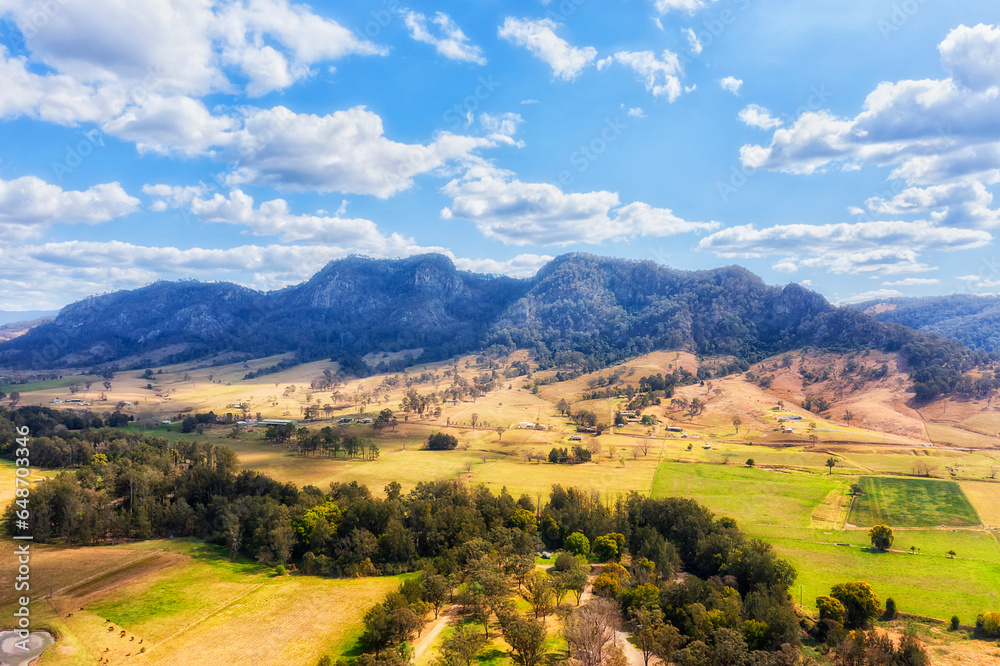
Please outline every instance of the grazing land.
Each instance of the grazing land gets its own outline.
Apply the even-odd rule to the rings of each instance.
[[[556,484],[598,490],[604,503],[631,491],[649,497],[686,496],[737,520],[742,530],[773,545],[799,572],[792,593],[813,614],[815,598],[844,580],[867,579],[881,599],[892,597],[902,611],[946,620],[954,614],[970,625],[977,614],[1000,608],[1000,543],[987,526],[1000,526],[1000,452],[994,432],[1000,432],[1000,414],[987,402],[941,399],[922,406],[908,403],[894,359],[872,353],[869,368],[891,360],[888,378],[858,387],[830,380],[802,388],[801,374],[841,363],[835,355],[804,354],[787,368],[779,358],[761,362],[753,371],[775,376],[768,389],[738,374],[676,388],[678,404],[700,400],[705,407],[696,415],[666,399],[642,410],[656,422],[613,425],[616,411],[628,409],[627,386],[636,386],[640,377],[699,367],[699,360],[685,352],[655,352],[614,367],[557,381],[553,370],[508,378],[481,396],[453,401],[440,400],[457,375],[468,381],[489,369],[475,356],[415,366],[406,373],[349,380],[327,390],[310,385],[337,365],[319,361],[246,381],[245,372],[276,364],[281,356],[212,368],[177,365],[154,370],[152,382],[138,372],[120,373],[107,393],[109,411],[121,400],[134,402],[120,409],[136,419],[132,426],[172,442],[209,441],[234,448],[242,466],[283,481],[327,490],[331,483],[358,481],[378,496],[394,480],[407,492],[421,482],[449,478],[539,500]],[[200,543],[175,540],[94,548],[39,548],[32,568],[52,597],[36,604],[35,617],[60,638],[43,663],[92,664],[106,647],[113,663],[164,664],[230,664],[235,656],[261,662],[315,663],[323,654],[335,657],[348,651],[360,632],[362,612],[398,585],[398,578],[327,579],[314,577],[275,577],[272,570],[250,562],[230,563],[219,551]],[[182,433],[179,420],[188,414],[211,411],[237,419],[254,416],[295,419],[312,433],[329,426],[339,435],[372,438],[380,452],[373,460],[302,451],[294,442],[269,442],[263,428],[207,425],[202,432]],[[65,379],[20,386],[22,404],[46,404],[55,396],[68,397]],[[551,449],[579,445],[594,452],[591,462],[553,465],[546,459]],[[867,528],[880,522],[896,529],[893,548],[885,554],[871,550]],[[600,434],[584,431],[556,406],[564,399],[573,413],[590,409],[605,428]],[[512,664],[502,639],[496,637],[477,659],[479,666]],[[800,406],[805,394],[834,396],[845,396],[831,409],[815,414]],[[406,411],[401,405],[409,391],[439,397],[426,412]],[[387,429],[340,419],[374,416],[388,407],[399,422]],[[456,436],[457,449],[431,452],[422,445],[437,430]],[[0,500],[12,498],[13,464],[0,462]],[[446,627],[418,662],[428,664],[452,628]],[[610,397],[592,397],[596,387],[621,389]],[[306,421],[305,410],[310,405],[330,406]],[[80,396],[100,405],[96,387]],[[59,470],[33,470],[36,481]],[[500,364],[529,359],[519,351]],[[855,481],[864,489],[857,498],[850,491]],[[12,600],[4,596],[0,611],[8,612]],[[254,627],[280,627],[263,635]],[[551,656],[565,648],[552,643]]]
[[[45,656],[44,664],[91,664],[106,658],[113,663],[214,665],[236,663],[315,663],[323,654],[334,657],[351,648],[358,635],[362,612],[400,584],[398,577],[347,579],[275,576],[271,568],[244,561],[230,562],[219,549],[195,541],[181,539],[114,546],[66,549],[36,545],[32,559],[32,579],[46,582],[32,608],[35,627],[50,629],[60,640]],[[0,599],[0,612],[9,618],[14,609],[14,593],[5,590]],[[5,549],[1,565],[10,571],[14,565],[10,549]]]
[[[860,527],[869,527],[876,524],[883,524],[895,527],[966,527],[979,525],[981,520],[958,484],[952,481],[863,476],[860,481],[864,494],[855,499],[849,519],[851,523]]]

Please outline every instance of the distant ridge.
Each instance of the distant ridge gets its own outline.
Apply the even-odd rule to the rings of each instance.
[[[699,271],[679,271],[648,261],[635,261],[576,253],[555,258],[531,278],[519,279],[459,271],[447,257],[431,254],[393,260],[352,257],[332,262],[307,281],[281,290],[263,293],[229,283],[158,282],[143,288],[92,297],[65,307],[54,321],[0,346],[0,366],[11,368],[91,367],[99,364],[133,366],[190,360],[218,354],[248,358],[293,352],[297,361],[335,357],[348,372],[368,372],[360,357],[373,352],[422,348],[421,361],[441,359],[474,350],[530,348],[544,365],[577,353],[573,363],[595,367],[660,348],[687,349],[700,354],[730,354],[749,361],[803,346],[837,349],[879,348],[894,351],[920,335],[904,327],[884,323],[856,309],[834,307],[823,296],[798,285],[770,286],[748,270],[735,266]]]
[[[864,302],[855,306],[884,322],[900,324],[916,329],[956,340],[972,348],[993,351],[1000,351],[1000,297],[992,295],[962,294],[917,298],[895,298]]]
[[[41,310],[19,311],[12,311],[0,310],[0,327],[12,323],[29,323],[47,317],[54,317],[60,312],[57,310],[45,311]]]

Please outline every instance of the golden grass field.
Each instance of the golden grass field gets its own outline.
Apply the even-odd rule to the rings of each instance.
[[[311,429],[330,425],[344,433],[376,437],[382,455],[374,461],[303,456],[285,446],[265,442],[260,431],[228,439],[229,427],[215,426],[200,436],[235,449],[243,465],[284,481],[326,489],[334,481],[359,481],[378,494],[392,480],[409,490],[419,482],[451,477],[537,498],[556,484],[596,489],[609,499],[624,492],[691,497],[737,519],[747,532],[767,539],[796,564],[809,596],[824,593],[835,576],[864,575],[880,588],[909,601],[911,610],[944,617],[951,587],[982,585],[984,590],[955,592],[956,604],[967,614],[1000,603],[1000,582],[989,572],[1000,565],[1000,549],[992,532],[978,527],[956,533],[928,530],[900,532],[904,549],[912,542],[934,556],[888,565],[861,552],[866,533],[849,529],[850,483],[869,475],[912,475],[925,464],[934,478],[957,480],[986,527],[1000,526],[1000,450],[1000,413],[991,403],[945,399],[917,406],[907,394],[895,357],[873,353],[857,359],[868,367],[891,366],[888,378],[859,387],[837,379],[802,387],[799,369],[841,368],[844,359],[828,354],[795,354],[790,368],[775,358],[753,367],[754,373],[776,375],[768,391],[738,375],[679,388],[676,396],[706,400],[705,412],[693,418],[664,404],[646,409],[663,422],[659,427],[631,425],[583,437],[583,444],[600,449],[591,463],[570,466],[525,461],[527,452],[546,454],[554,446],[571,446],[577,428],[554,407],[561,398],[609,423],[622,399],[581,400],[593,379],[610,374],[612,368],[530,391],[523,376],[503,381],[503,387],[473,401],[441,405],[441,415],[404,416],[397,410],[407,388],[401,384],[366,407],[369,416],[388,406],[401,420],[395,432],[375,433],[371,426],[337,424],[339,416],[359,414],[353,397],[380,386],[383,376],[351,380],[332,392],[309,390],[309,383],[337,365],[327,362],[311,363],[249,381],[241,379],[247,371],[275,364],[281,356],[205,369],[182,365],[155,368],[152,392],[138,370],[119,374],[108,393],[108,410],[120,400],[139,401],[125,411],[157,421],[192,411],[234,412],[234,403],[248,404],[251,414],[298,419],[306,403],[337,406],[331,417],[304,424]],[[398,583],[395,579],[343,581],[291,577],[278,579],[250,564],[232,565],[185,542],[64,550],[40,548],[37,572],[53,599],[39,604],[38,616],[61,636],[43,663],[88,665],[106,647],[119,660],[141,639],[148,652],[128,657],[129,663],[170,664],[232,663],[233,655],[268,664],[279,654],[290,663],[310,663],[351,639],[365,605]],[[699,360],[686,352],[655,352],[623,364],[623,384],[679,366],[694,372]],[[411,367],[409,376],[438,372],[439,379],[413,386],[422,395],[449,387],[451,361]],[[22,404],[43,404],[70,396],[66,387],[21,387]],[[435,430],[446,430],[460,439],[458,450],[428,452],[420,446]],[[806,394],[829,396],[835,406],[823,417],[799,407]],[[11,499],[13,466],[0,462],[0,500]],[[453,361],[467,379],[485,370],[470,356]],[[102,633],[108,618],[127,631],[127,647]],[[190,437],[173,426],[152,431],[173,440]],[[524,421],[542,424],[544,429],[493,430]],[[789,433],[781,432],[779,417],[801,416]],[[950,539],[958,544],[959,560],[944,558]],[[681,426],[686,437],[663,430],[664,424]],[[85,396],[93,401],[99,394],[99,381]],[[849,426],[843,417],[847,409],[855,414]],[[555,373],[542,370],[532,377],[547,378]],[[837,460],[831,475],[826,460]],[[264,635],[259,626],[277,626]]]
[[[400,583],[396,576],[347,580],[294,576],[275,577],[271,569],[247,562],[230,563],[215,547],[181,539],[112,546],[67,549],[35,545],[32,555],[32,581],[44,581],[39,589],[33,589],[33,627],[50,629],[59,640],[42,659],[45,664],[94,664],[106,659],[111,663],[209,665],[241,663],[276,663],[313,664],[323,655],[337,656],[357,635],[362,613]],[[0,612],[7,618],[13,610],[13,593],[6,588],[0,596]],[[10,550],[6,548],[0,562],[6,572],[14,568]]]

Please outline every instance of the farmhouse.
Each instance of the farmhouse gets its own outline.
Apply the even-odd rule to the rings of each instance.
[[[668,426],[664,429],[669,432],[683,432],[683,428],[676,426]]]

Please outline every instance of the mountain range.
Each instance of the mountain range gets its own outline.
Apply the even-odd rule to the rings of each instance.
[[[990,351],[1000,350],[1000,297],[992,295],[954,294],[946,296],[915,298],[896,298],[862,303],[855,306],[883,322],[900,324],[927,332],[954,339],[970,347]]]
[[[142,288],[93,297],[69,305],[52,321],[0,346],[0,367],[34,369],[120,365],[133,367],[225,355],[227,359],[260,357],[293,351],[298,362],[331,357],[362,373],[361,356],[373,352],[411,352],[422,361],[442,359],[473,350],[532,348],[542,364],[551,363],[558,354],[577,352],[593,367],[661,348],[686,349],[703,354],[731,354],[750,361],[799,347],[896,349],[935,338],[853,308],[836,308],[821,295],[796,284],[769,286],[748,270],[737,266],[698,271],[680,271],[649,261],[635,261],[576,253],[560,256],[543,267],[534,277],[520,279],[459,271],[447,257],[432,254],[392,260],[351,257],[332,262],[305,283],[266,293],[228,283],[158,282]]]

